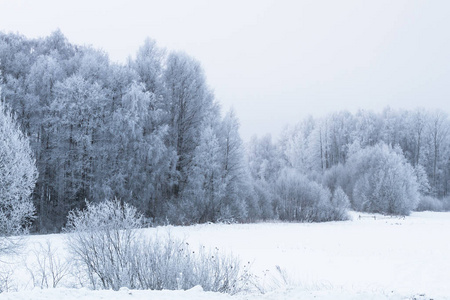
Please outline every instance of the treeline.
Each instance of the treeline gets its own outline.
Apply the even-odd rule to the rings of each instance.
[[[126,64],[111,63],[106,53],[90,48],[70,44],[59,30],[47,37],[40,39],[29,39],[17,34],[0,34],[0,69],[2,73],[3,99],[16,114],[22,130],[28,135],[39,174],[32,197],[37,211],[36,229],[40,231],[55,231],[65,225],[67,214],[70,210],[84,207],[86,200],[94,202],[116,198],[135,206],[152,222],[192,223],[223,220],[241,220],[247,218],[246,203],[251,191],[245,166],[243,145],[238,133],[238,120],[232,111],[221,117],[219,107],[210,88],[206,85],[205,76],[199,62],[183,53],[169,53],[157,47],[154,41],[147,39],[134,58]]]
[[[308,119],[287,131],[280,145],[283,150],[285,159],[292,167],[321,173],[340,164],[346,164],[349,156],[359,148],[366,148],[382,143],[398,149],[410,165],[416,169],[422,180],[429,180],[423,193],[441,198],[449,195],[450,183],[450,120],[445,112],[440,110],[428,111],[424,109],[408,110],[397,110],[386,108],[380,113],[361,110],[354,114],[345,111],[334,113],[320,120]],[[422,175],[425,171],[426,175]]]
[[[32,195],[37,217],[34,223],[36,230],[43,232],[59,231],[66,223],[68,211],[86,206],[86,201],[97,202],[116,198],[133,205],[146,216],[148,222],[183,224],[210,222],[247,222],[265,219],[320,221],[345,219],[347,207],[378,212],[404,214],[416,207],[421,195],[433,196],[433,202],[448,196],[450,176],[449,121],[443,112],[385,110],[382,114],[360,111],[355,114],[341,112],[322,119],[309,118],[286,132],[279,142],[273,143],[269,137],[252,139],[246,150],[238,133],[239,122],[232,110],[222,116],[199,62],[183,53],[167,51],[158,47],[154,41],[146,40],[133,59],[124,64],[112,63],[104,52],[87,47],[70,44],[59,30],[45,38],[29,39],[18,34],[0,34],[0,62],[2,99],[15,114],[21,129],[28,137],[39,174]],[[399,208],[388,201],[401,194],[387,179],[390,175],[400,180],[399,185],[404,188],[404,205]],[[389,164],[400,173],[394,176],[387,165],[384,176],[379,160]],[[392,207],[385,209],[373,202],[379,198]],[[382,186],[373,185],[374,180],[384,182]],[[371,165],[363,165],[367,161],[374,161]]]
[[[248,154],[250,171],[260,195],[269,195],[273,199],[280,199],[280,192],[273,186],[286,181],[283,177],[306,177],[311,181],[319,183],[331,193],[345,193],[352,209],[387,214],[408,214],[412,210],[450,210],[450,120],[447,114],[441,110],[429,111],[423,109],[411,110],[394,110],[386,107],[381,113],[361,110],[353,114],[347,111],[337,112],[322,118],[308,117],[294,126],[286,128],[279,141],[273,142],[270,136],[255,138],[250,142]],[[286,168],[290,170],[290,176],[285,173]]]

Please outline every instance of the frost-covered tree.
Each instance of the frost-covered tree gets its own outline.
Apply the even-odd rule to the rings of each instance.
[[[399,148],[393,148],[383,143],[369,147],[360,150],[349,158],[349,162],[347,166],[352,173],[353,183],[353,190],[351,199],[354,209],[370,212],[399,215],[408,215],[418,204],[419,196],[417,178],[412,167],[405,159]]]
[[[86,48],[83,53],[82,57],[81,57],[79,66],[77,70],[76,75],[82,78],[86,81],[92,84],[96,83],[102,87],[107,87],[110,68],[109,60],[108,55],[104,52],[100,51],[90,48]]]
[[[383,135],[382,132],[383,127],[383,123],[382,119],[373,112],[363,110],[359,110],[355,115],[355,130],[353,134],[353,141],[358,141],[362,147],[375,145],[381,141]]]
[[[184,223],[195,223],[214,222],[219,219],[221,210],[223,209],[223,201],[225,190],[225,185],[222,177],[220,155],[220,146],[216,135],[212,127],[208,126],[201,132],[199,144],[195,149],[192,163],[187,180],[186,186],[182,194],[181,212],[185,219],[179,220]]]
[[[278,176],[282,168],[283,163],[279,149],[277,149],[277,145],[273,142],[270,135],[267,135],[261,138],[253,136],[248,145],[247,150],[249,162],[249,166],[252,177],[259,180],[264,180],[269,182],[273,182]]]
[[[418,191],[419,191],[421,195],[427,195],[430,193],[431,189],[426,172],[423,166],[419,164],[414,167],[414,173],[417,179],[418,187]]]
[[[102,138],[106,120],[105,115],[105,109],[107,102],[105,91],[96,83],[90,83],[78,75],[74,75],[59,83],[55,87],[55,98],[50,107],[50,114],[47,119],[50,126],[50,138],[49,145],[51,152],[48,163],[52,173],[56,175],[52,181],[50,186],[53,192],[46,201],[53,202],[57,214],[51,218],[60,226],[65,223],[65,216],[69,210],[82,206],[85,200],[93,198],[95,182],[99,179],[97,171],[103,154],[104,147]]]
[[[97,175],[104,180],[98,180],[98,192],[103,192],[96,199],[117,197],[132,204],[148,217],[155,218],[160,217],[164,203],[165,191],[170,184],[168,178],[176,159],[174,152],[169,150],[164,142],[167,138],[168,126],[162,123],[165,112],[155,107],[156,96],[152,93],[145,90],[143,84],[133,83],[123,97],[119,107],[114,113],[106,135],[108,142],[105,146],[103,166]]]
[[[342,111],[340,112],[334,113],[329,117],[330,135],[330,157],[331,165],[336,165],[340,163],[342,164],[346,162],[347,158],[348,150],[348,146],[352,141],[352,135],[355,130],[355,125],[354,116],[347,111]]]
[[[329,159],[330,148],[329,139],[329,135],[328,120],[324,119],[317,123],[313,131],[309,136],[307,154],[308,167],[310,171],[315,172],[322,172],[331,167],[331,163]]]
[[[249,216],[253,219],[265,219],[273,216],[277,216],[277,211],[273,210],[276,206],[274,202],[275,199],[273,190],[273,186],[279,175],[284,163],[281,152],[277,149],[277,145],[273,143],[270,135],[267,135],[261,138],[254,136],[247,145],[248,169],[253,182],[254,199],[248,204]]]
[[[425,111],[421,110],[417,110],[411,113],[410,112],[408,125],[410,132],[409,140],[412,145],[411,150],[412,162],[413,166],[415,166],[423,163],[422,160],[422,155],[423,157],[422,151],[424,147],[425,142],[425,131],[426,127],[427,115]]]
[[[169,145],[175,149],[177,157],[176,167],[177,175],[175,179],[174,192],[176,198],[183,190],[188,178],[190,168],[195,150],[198,145],[206,116],[212,113],[213,107],[213,95],[207,86],[203,71],[199,62],[183,53],[172,53],[168,56],[163,76],[165,91],[165,105],[164,109],[168,112],[168,123],[170,128],[169,137]]]
[[[13,235],[19,235],[25,232],[33,219],[34,213],[34,207],[30,197],[36,181],[37,172],[33,155],[30,148],[29,141],[19,128],[10,112],[5,109],[4,105],[0,102],[0,253],[12,251],[16,245],[14,240],[7,238]]]
[[[445,173],[449,170],[445,168],[448,160],[450,137],[450,122],[446,113],[438,110],[431,114],[427,125],[428,145],[428,171],[430,175],[430,182],[433,192],[437,196],[441,196],[446,194],[445,184],[446,185]]]
[[[131,65],[138,75],[141,81],[144,85],[146,90],[155,94],[159,96],[160,90],[162,86],[162,69],[165,52],[163,49],[158,48],[155,41],[148,38],[145,40],[144,45],[140,47],[137,53],[135,60],[131,62]]]
[[[39,228],[43,228],[44,224],[48,222],[47,217],[53,213],[45,201],[52,198],[50,188],[51,184],[55,179],[53,168],[49,163],[52,157],[52,153],[49,144],[51,140],[49,129],[49,117],[50,105],[54,98],[55,85],[66,76],[60,61],[51,55],[40,55],[34,63],[26,77],[25,82],[27,93],[25,97],[27,98],[25,109],[23,113],[27,118],[22,118],[22,123],[30,135],[30,143],[35,155],[37,167],[39,171],[39,176],[36,184],[35,193],[38,197],[35,196],[35,203],[38,213],[37,223]]]
[[[287,127],[282,136],[280,141],[282,152],[283,158],[285,161],[286,166],[293,168],[297,170],[302,173],[307,173],[310,169],[310,161],[309,148],[310,136],[313,131],[316,124],[314,119],[310,116],[306,118],[306,119],[292,127]]]
[[[351,184],[351,178],[349,170],[346,165],[342,164],[338,164],[325,171],[321,178],[321,183],[326,187],[333,193],[340,188],[344,190],[347,194],[351,194],[351,191],[349,191]]]
[[[230,110],[223,119],[219,129],[218,135],[220,147],[221,165],[222,179],[225,186],[225,192],[223,202],[223,206],[221,219],[226,220],[244,220],[247,215],[247,204],[252,205],[252,198],[250,194],[252,192],[250,175],[247,166],[247,162],[245,158],[245,151],[242,140],[239,135],[239,121],[234,110]]]
[[[348,202],[342,192],[335,192],[334,198],[331,197],[330,191],[319,184],[310,180],[304,175],[292,169],[284,169],[281,173],[275,184],[276,210],[281,220],[311,222],[318,222],[347,219],[346,211],[348,207]]]
[[[270,184],[264,180],[253,180],[253,186],[251,190],[250,190],[253,194],[253,201],[249,203],[248,208],[248,216],[249,220],[263,220],[278,219],[278,213],[274,210],[275,198],[275,193],[272,187],[272,183]]]

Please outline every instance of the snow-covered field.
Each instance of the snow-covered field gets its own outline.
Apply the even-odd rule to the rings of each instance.
[[[225,252],[232,252],[237,255],[246,263],[250,262],[258,291],[233,296],[202,291],[201,286],[188,291],[139,291],[123,289],[117,292],[65,288],[62,281],[59,288],[42,290],[38,288],[33,288],[27,271],[23,269],[23,259],[18,259],[18,265],[10,265],[14,271],[11,281],[20,291],[0,294],[0,299],[145,299],[209,299],[213,300],[230,299],[242,300],[247,299],[439,299],[450,299],[450,213],[413,213],[404,219],[379,217],[375,218],[365,215],[360,219],[358,213],[352,213],[352,221],[314,224],[280,223],[245,224],[241,225],[211,224],[183,227],[168,227],[153,229],[145,229],[145,234],[151,235],[168,230],[175,236],[183,238],[191,245],[204,245],[208,247],[216,247]],[[26,249],[34,249],[37,243],[49,241],[64,254],[64,242],[63,235],[29,236]],[[31,251],[27,259],[30,265],[33,258]]]

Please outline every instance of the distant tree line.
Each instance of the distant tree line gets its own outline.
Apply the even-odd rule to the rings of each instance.
[[[112,63],[104,52],[87,47],[70,44],[59,30],[44,38],[29,39],[21,35],[0,33],[0,61],[2,100],[15,114],[18,125],[28,138],[38,173],[32,197],[36,212],[35,229],[41,232],[59,231],[66,224],[68,211],[85,208],[86,201],[97,203],[114,198],[134,206],[146,217],[148,222],[183,224],[210,222],[246,222],[269,219],[300,221],[321,221],[345,219],[347,208],[385,213],[404,214],[415,208],[424,194],[438,201],[448,196],[450,180],[450,147],[449,118],[442,112],[384,110],[381,114],[363,111],[355,113],[340,112],[321,119],[308,118],[294,127],[287,129],[279,142],[273,143],[269,137],[253,138],[245,148],[239,134],[239,122],[234,112],[230,111],[223,116],[198,61],[183,53],[165,51],[148,38],[134,57],[124,64]]]
[[[305,176],[311,181],[316,182],[333,194],[338,189],[338,194],[347,196],[353,210],[390,214],[408,215],[411,210],[450,210],[450,121],[447,114],[441,110],[429,111],[423,109],[411,110],[394,110],[386,107],[381,113],[361,110],[353,114],[347,111],[336,112],[322,118],[308,117],[294,126],[286,128],[279,141],[273,142],[270,136],[252,139],[249,146],[249,166],[256,190],[274,200],[276,213],[279,207],[285,213],[285,206],[276,204],[281,194],[271,187],[286,176],[283,170],[287,169],[294,170],[290,176]]]

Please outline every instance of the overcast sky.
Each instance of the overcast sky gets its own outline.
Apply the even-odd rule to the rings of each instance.
[[[129,55],[133,56],[146,37],[154,38],[160,46],[172,50],[182,50],[201,61],[209,82],[224,110],[234,107],[241,123],[241,134],[246,140],[254,134],[261,136],[269,132],[276,138],[286,123],[294,124],[307,115],[322,116],[330,112],[345,109],[353,112],[360,108],[378,111],[388,105],[394,108],[439,108],[450,112],[450,1],[418,1],[384,0],[362,1],[313,0],[309,1],[265,0],[236,1],[186,0],[153,1],[145,0],[124,1],[64,0],[0,0],[0,30],[6,32],[18,32],[28,37],[46,36],[59,27],[71,43],[92,45],[108,52],[112,60],[124,62]]]

